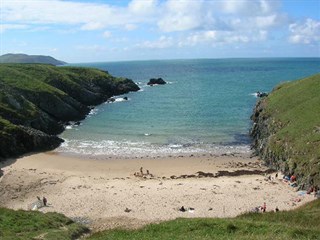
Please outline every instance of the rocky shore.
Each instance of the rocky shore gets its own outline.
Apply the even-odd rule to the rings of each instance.
[[[41,151],[56,148],[63,140],[55,136],[64,130],[64,126],[70,121],[78,121],[83,119],[90,111],[92,107],[106,101],[113,96],[127,93],[131,91],[138,91],[139,88],[132,80],[124,78],[116,78],[105,72],[95,69],[72,67],[56,67],[51,65],[33,64],[1,64],[0,69],[0,141],[0,160],[6,158],[19,155],[33,151]]]

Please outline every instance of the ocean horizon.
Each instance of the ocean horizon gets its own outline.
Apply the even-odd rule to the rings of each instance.
[[[250,117],[257,100],[256,91],[269,92],[279,83],[298,79],[312,75],[319,72],[320,58],[234,58],[230,59],[202,59],[131,61],[68,64],[74,66],[94,67],[109,72],[112,76],[131,78],[142,90],[117,97],[114,103],[104,103],[94,108],[87,117],[79,126],[71,125],[59,136],[66,141],[54,151],[61,153],[97,156],[142,157],[196,154],[212,154],[249,153],[251,140],[249,134],[251,123]],[[148,87],[149,78],[163,78],[168,84]],[[129,100],[124,100],[125,95]]]

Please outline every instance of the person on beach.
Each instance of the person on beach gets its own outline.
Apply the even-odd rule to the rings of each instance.
[[[43,198],[43,202],[44,206],[47,206],[47,200],[44,196]]]
[[[141,167],[140,170],[141,176],[143,176],[143,167]]]
[[[264,202],[263,206],[261,206],[262,211],[265,212],[266,212],[266,202]]]
[[[290,178],[290,182],[295,182],[296,180],[296,176],[294,175],[293,174]]]

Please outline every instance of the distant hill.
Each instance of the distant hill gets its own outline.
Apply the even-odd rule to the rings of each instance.
[[[39,63],[44,64],[59,65],[63,65],[67,63],[54,58],[50,56],[36,55],[18,54],[14,54],[8,53],[10,54],[5,54],[1,56],[0,57],[0,63]]]

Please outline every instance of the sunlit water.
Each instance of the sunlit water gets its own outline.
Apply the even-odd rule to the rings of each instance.
[[[248,152],[250,148],[250,140],[248,133],[251,125],[250,116],[257,99],[255,95],[257,91],[271,91],[274,86],[281,82],[302,78],[319,72],[320,60],[313,58],[296,58],[284,59],[223,59],[152,61],[143,61],[77,64],[77,66],[87,66],[107,70],[111,75],[132,78],[142,89],[138,92],[126,94],[128,101],[123,101],[122,96],[118,96],[114,103],[105,103],[97,106],[85,120],[78,126],[69,127],[61,136],[65,141],[56,151],[66,153],[91,155],[128,156],[155,156],[210,153],[217,154],[233,152]],[[149,79],[155,77],[162,77],[169,84],[150,87],[146,85]]]

